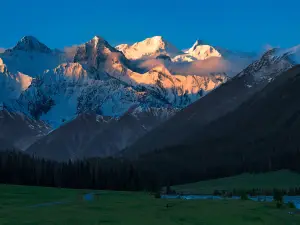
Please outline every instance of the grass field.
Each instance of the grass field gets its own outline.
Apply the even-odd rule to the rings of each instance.
[[[0,185],[0,224],[5,225],[111,225],[169,225],[173,224],[202,225],[287,225],[300,225],[300,214],[288,215],[289,209],[277,209],[273,203],[260,203],[252,201],[230,200],[176,200],[156,199],[148,194],[144,193],[137,193],[104,191],[94,192],[100,194],[98,198],[92,201],[82,201],[82,194],[90,192],[82,190],[75,190],[35,187]],[[37,207],[27,207],[36,204],[57,201],[71,201],[62,205],[57,205]],[[165,204],[171,204],[172,207],[167,208]]]
[[[300,187],[300,174],[294,173],[287,170],[280,170],[282,171],[271,172],[263,174],[244,174],[237,176],[206,181],[199,182],[182,185],[174,186],[171,188],[179,192],[201,194],[212,194],[214,190],[228,190],[232,191],[234,189],[246,189],[248,190],[254,188],[270,189],[277,188],[282,188],[287,189],[291,187]]]

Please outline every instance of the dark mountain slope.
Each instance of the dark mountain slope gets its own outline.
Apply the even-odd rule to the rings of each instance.
[[[162,124],[157,128],[140,139],[130,147],[122,152],[122,156],[132,158],[138,157],[140,154],[158,149],[183,143],[189,137],[200,132],[204,126],[234,110],[247,100],[254,94],[262,89],[273,80],[276,76],[292,67],[291,63],[287,55],[278,58],[273,56],[275,50],[270,50],[259,60],[253,63],[231,80],[217,88],[206,96],[176,114],[173,118]]]
[[[189,136],[186,142],[183,142],[179,145],[163,149],[142,156],[139,161],[142,165],[147,166],[155,165],[154,169],[156,169],[169,174],[170,178],[176,181],[179,177],[186,176],[186,179],[193,177],[197,180],[197,177],[212,177],[215,172],[219,176],[231,175],[254,168],[258,171],[265,171],[286,168],[292,169],[295,164],[300,162],[295,162],[300,153],[300,103],[299,99],[300,91],[300,66],[296,66],[287,72],[283,73],[261,91],[256,94],[250,99],[241,105],[238,109],[215,121],[206,126],[196,134]]]
[[[63,161],[93,157],[108,157],[113,155],[134,142],[143,135],[171,116],[175,112],[161,110],[156,112],[154,109],[150,109],[146,112],[128,113],[118,119],[107,117],[98,116],[95,114],[81,114],[73,120],[60,127],[30,146],[26,151],[37,156],[58,161]]]
[[[50,127],[48,125],[41,121],[34,120],[28,117],[23,114],[15,112],[12,112],[4,108],[0,108],[0,148],[4,149],[9,148],[15,148],[19,149],[24,150],[30,145],[38,139],[45,135],[50,131]]]

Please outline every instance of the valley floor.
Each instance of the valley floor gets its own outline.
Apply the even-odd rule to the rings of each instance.
[[[260,203],[251,201],[229,200],[195,200],[189,201],[176,199],[172,200],[162,199],[156,199],[152,196],[146,193],[115,192],[111,191],[92,191],[98,195],[91,201],[84,200],[83,196],[88,193],[93,192],[86,190],[72,190],[55,188],[33,187],[6,185],[0,185],[0,225],[7,225],[98,225],[102,224],[143,225],[161,225],[182,224],[193,225],[191,224],[220,225],[242,225],[246,224],[257,225],[295,225],[300,224],[300,214],[291,215],[287,212],[294,211],[287,208],[281,209],[277,209],[274,203]],[[63,204],[43,205],[36,205],[48,202],[59,202]]]

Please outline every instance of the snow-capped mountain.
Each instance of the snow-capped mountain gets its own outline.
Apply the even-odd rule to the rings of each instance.
[[[198,39],[190,49],[189,49],[183,54],[175,56],[172,60],[175,62],[191,62],[197,60],[204,60],[213,57],[221,57],[222,55],[213,47],[209,45],[205,44],[199,40]]]
[[[51,69],[64,62],[66,62],[66,58],[64,53],[62,52],[52,50],[32,36],[24,36],[21,40],[17,42],[16,46],[11,49],[7,49],[5,52],[0,54],[0,57],[7,66],[10,72],[15,74],[19,72],[26,74],[32,77],[35,77],[41,74],[47,69]]]
[[[231,110],[249,96],[262,88],[278,74],[292,67],[299,59],[299,47],[288,49],[277,49],[266,52],[261,58],[250,64],[254,60],[253,56],[211,46],[199,40],[189,49],[184,52],[179,50],[160,36],[156,36],[131,45],[120,45],[115,48],[100,36],[96,36],[86,43],[76,46],[76,52],[71,60],[68,54],[58,50],[52,50],[33,37],[28,36],[21,39],[14,48],[7,50],[0,55],[0,80],[0,103],[4,103],[10,111],[23,113],[35,121],[39,120],[51,125],[53,131],[42,139],[47,142],[51,139],[51,148],[64,142],[54,135],[56,130],[63,133],[60,128],[68,126],[72,121],[76,124],[88,115],[95,115],[89,118],[89,124],[97,122],[96,118],[109,118],[110,123],[105,119],[100,119],[101,128],[96,126],[95,130],[104,129],[109,133],[116,133],[117,140],[109,137],[104,133],[92,140],[108,140],[101,144],[102,155],[113,154],[130,145],[142,136],[134,134],[138,132],[144,135],[160,123],[169,119],[177,112],[211,92],[218,93],[218,87],[225,83],[230,84],[237,92],[232,91],[234,96],[230,96],[227,92],[218,97],[218,105],[227,105],[221,114]],[[240,58],[249,66],[239,73],[232,69],[232,64],[239,64]],[[87,142],[83,138],[79,146],[95,153],[95,149],[91,150],[92,139]],[[67,140],[73,140],[75,135],[81,135],[80,131],[74,131]],[[82,157],[77,150],[67,157]],[[221,110],[217,110],[208,114],[214,118],[215,113]],[[201,112],[210,111],[204,107]],[[228,79],[229,73],[231,77],[236,74],[232,79]],[[38,148],[32,147],[35,153]],[[211,102],[207,107],[213,107]],[[135,124],[131,130],[130,124]],[[96,131],[91,129],[87,133]]]
[[[172,75],[163,65],[153,68],[145,73],[136,72],[130,61],[125,57],[123,53],[117,50],[101,37],[97,36],[91,40],[84,44],[78,47],[77,52],[74,58],[74,63],[64,63],[51,70],[46,70],[43,75],[39,76],[33,80],[29,88],[23,92],[17,102],[19,109],[33,116],[49,122],[55,127],[76,117],[76,115],[87,112],[95,112],[102,115],[119,117],[133,107],[141,106],[146,108],[151,107],[165,107],[182,108],[195,101],[227,80],[226,74],[219,74],[198,76],[192,75]]]
[[[158,56],[162,54],[167,55],[171,57],[173,57],[181,53],[181,51],[174,46],[174,45],[167,41],[161,36],[155,36],[151,38],[148,38],[140,42],[134,43],[133,45],[123,44],[116,46],[116,49],[123,52],[126,57],[127,58],[133,60],[142,59],[150,57],[154,57]]]

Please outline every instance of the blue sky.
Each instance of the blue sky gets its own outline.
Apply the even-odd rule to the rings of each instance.
[[[61,48],[85,42],[97,35],[103,36],[112,45],[123,43],[132,43],[156,35],[161,35],[181,49],[190,47],[197,38],[204,40],[211,44],[229,48],[235,50],[258,51],[267,45],[285,47],[289,47],[300,43],[300,18],[299,14],[300,0],[279,0],[208,0],[204,1],[198,0],[113,0],[51,0],[47,1],[35,0],[2,0],[1,5],[1,23],[0,46],[5,48],[12,47],[22,36],[33,35],[51,48]]]

